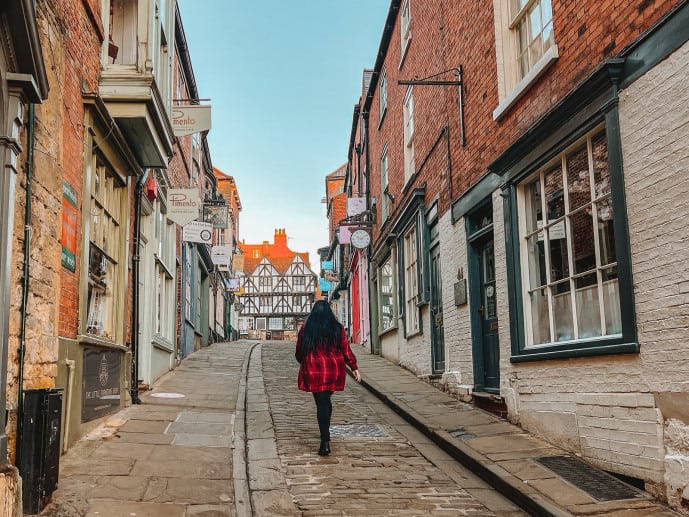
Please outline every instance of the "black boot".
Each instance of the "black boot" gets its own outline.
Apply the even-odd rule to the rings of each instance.
[[[330,445],[330,441],[321,441],[320,447],[318,451],[318,455],[325,456],[331,453]]]

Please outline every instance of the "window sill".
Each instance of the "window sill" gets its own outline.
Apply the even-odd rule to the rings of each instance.
[[[126,346],[116,343],[106,338],[91,334],[79,334],[78,340],[81,345],[90,346],[98,346],[111,349],[120,350],[125,352],[129,350]]]
[[[173,344],[167,339],[161,335],[155,333],[152,339],[152,343],[154,347],[169,353],[173,353],[174,349]]]
[[[557,45],[552,45],[535,65],[527,74],[509,93],[499,104],[493,112],[493,120],[498,121],[508,112],[527,91],[541,76],[559,57],[559,53]]]
[[[420,336],[423,334],[422,330],[420,329],[416,329],[418,330],[415,330],[411,333],[406,335],[405,338],[407,341],[415,337]]]
[[[378,336],[381,337],[385,336],[387,334],[392,333],[392,331],[394,331],[398,330],[398,326],[396,325],[393,326],[386,329],[378,331]]]
[[[559,359],[607,355],[628,354],[638,354],[640,350],[639,343],[623,343],[595,345],[594,343],[588,342],[578,347],[571,345],[554,345],[524,350],[518,355],[512,355],[509,360],[513,363],[526,362]]]

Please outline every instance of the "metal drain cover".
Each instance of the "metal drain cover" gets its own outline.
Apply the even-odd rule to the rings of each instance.
[[[476,435],[472,433],[468,432],[463,428],[457,428],[459,429],[448,431],[452,436],[453,436],[460,439],[469,439],[476,438]]]
[[[644,494],[603,471],[596,469],[577,459],[570,456],[548,456],[535,459],[536,461],[567,481],[584,491],[598,501],[607,501],[638,498],[645,498]]]
[[[331,437],[389,437],[388,433],[379,424],[349,424],[345,425],[335,425],[330,427],[330,431]]]

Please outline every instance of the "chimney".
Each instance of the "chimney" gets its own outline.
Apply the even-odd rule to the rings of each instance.
[[[287,249],[287,238],[286,233],[284,228],[280,229],[276,229],[274,237],[274,244],[276,248],[283,249]]]

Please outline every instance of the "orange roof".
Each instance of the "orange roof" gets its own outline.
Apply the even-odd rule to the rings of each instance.
[[[256,267],[263,258],[267,258],[280,274],[284,274],[296,256],[299,255],[310,269],[309,255],[308,252],[294,252],[287,247],[287,236],[284,228],[275,230],[273,245],[266,241],[261,244],[248,244],[243,241],[239,243],[240,248],[244,257],[244,266],[243,270],[246,275],[252,274]]]

